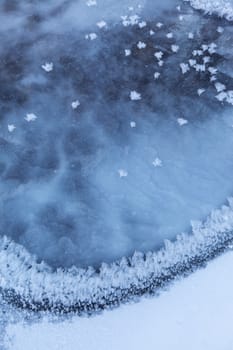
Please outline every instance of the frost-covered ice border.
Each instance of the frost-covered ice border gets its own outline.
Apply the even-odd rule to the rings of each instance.
[[[205,13],[210,14],[215,14],[221,17],[225,17],[227,20],[232,21],[233,19],[233,1],[227,0],[183,0],[186,2],[190,2],[191,6],[196,9],[199,10],[203,10]]]
[[[0,247],[0,290],[5,300],[19,307],[37,311],[48,310],[55,312],[74,312],[81,313],[86,312],[91,313],[108,307],[112,307],[146,293],[153,293],[180,275],[187,275],[231,246],[233,239],[233,198],[229,198],[227,205],[218,210],[213,211],[204,223],[198,222],[192,222],[192,234],[179,234],[175,242],[165,241],[164,248],[156,252],[150,252],[146,254],[136,253],[130,258],[124,258],[111,264],[103,264],[98,272],[92,268],[84,269],[72,268],[67,270],[59,269],[54,273],[47,264],[36,264],[36,258],[32,256],[21,246],[11,241],[6,237],[1,238]]]

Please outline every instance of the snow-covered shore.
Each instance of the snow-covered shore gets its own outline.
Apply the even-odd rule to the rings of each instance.
[[[31,324],[20,322],[8,325],[6,330],[5,341],[6,350],[56,350],[110,350],[127,350],[131,349],[138,350],[144,349],[179,350],[220,350],[231,350],[233,346],[233,337],[231,324],[233,311],[233,305],[232,301],[233,289],[232,276],[233,252],[229,252],[212,262],[204,269],[198,271],[189,277],[178,282],[170,289],[158,297],[143,300],[139,303],[124,306],[111,312],[107,311],[101,315],[89,318],[74,317],[57,323],[50,317],[43,318],[40,322]]]

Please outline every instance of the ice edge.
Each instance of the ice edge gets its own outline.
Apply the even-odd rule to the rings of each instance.
[[[184,234],[178,235],[176,241],[172,242],[166,240],[164,248],[156,252],[149,252],[145,254],[137,252],[130,258],[124,258],[111,264],[102,264],[100,270],[96,271],[90,267],[86,269],[71,268],[67,270],[59,269],[54,273],[46,263],[37,264],[35,258],[28,253],[23,247],[13,242],[5,236],[0,239],[0,287],[1,293],[6,301],[12,303],[18,307],[37,311],[48,310],[55,312],[74,312],[81,313],[86,312],[91,313],[108,307],[112,307],[146,293],[153,293],[180,275],[187,275],[229,247],[233,241],[233,198],[229,198],[228,205],[223,206],[218,210],[214,210],[204,223],[198,222],[192,222],[192,234]]]

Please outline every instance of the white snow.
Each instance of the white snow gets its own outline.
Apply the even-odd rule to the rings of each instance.
[[[167,290],[162,292],[158,297],[144,298],[138,303],[125,305],[117,309],[105,312],[94,317],[67,317],[60,320],[48,315],[39,321],[31,324],[23,321],[8,324],[5,336],[5,342],[6,350],[110,350],[132,350],[153,349],[166,350],[231,350],[233,345],[232,319],[233,311],[232,297],[233,293],[233,274],[232,270],[233,260],[233,252],[231,251],[209,263],[207,267],[196,272],[189,277],[176,282]]]

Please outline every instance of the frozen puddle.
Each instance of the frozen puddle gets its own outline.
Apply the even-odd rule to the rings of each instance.
[[[205,17],[193,11],[186,5],[176,8],[178,3],[170,2],[172,10],[154,8],[154,2],[147,2],[144,8],[135,5],[129,8],[124,4],[113,5],[114,11],[106,8],[104,0],[90,7],[85,3],[61,2],[55,7],[53,1],[48,5],[31,5],[25,0],[18,6],[13,0],[1,5],[2,21],[0,26],[1,46],[0,50],[1,66],[0,106],[1,110],[0,149],[1,200],[0,205],[0,233],[11,238],[37,257],[38,262],[43,260],[54,268],[61,267],[99,265],[103,262],[111,262],[124,256],[131,256],[135,250],[145,252],[162,247],[164,239],[174,239],[178,233],[191,231],[191,220],[204,220],[213,209],[220,207],[233,192],[232,178],[233,166],[233,87],[232,72],[229,68],[232,61],[231,38],[232,31],[229,24],[223,20]],[[17,34],[11,20],[17,17]],[[73,16],[81,12],[80,20]]]

